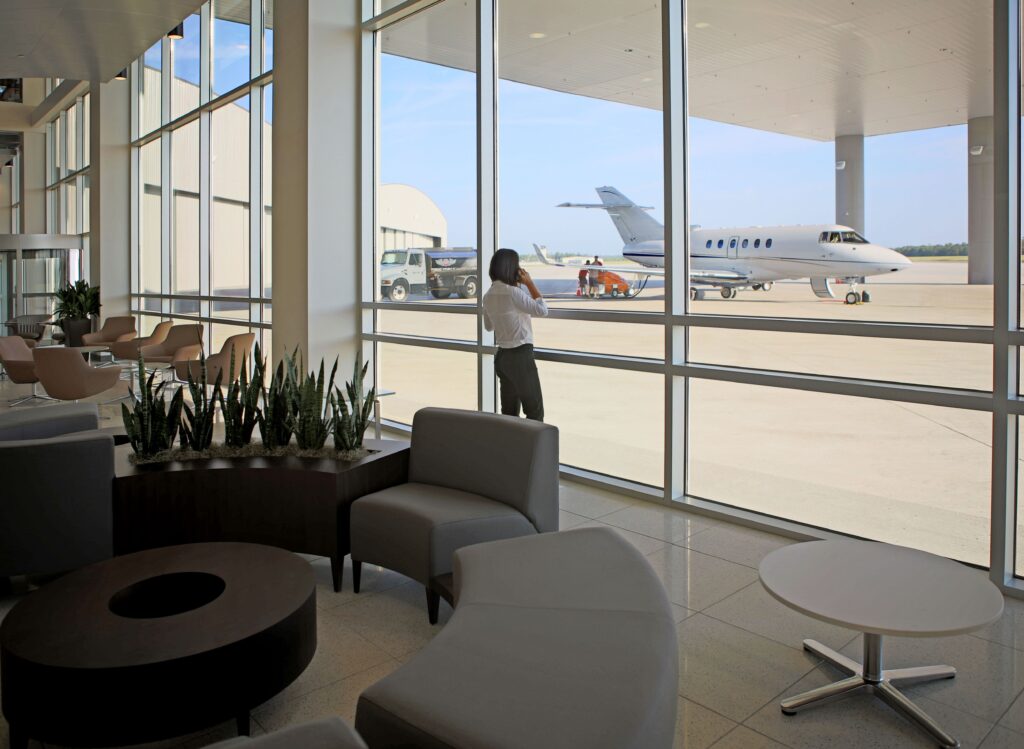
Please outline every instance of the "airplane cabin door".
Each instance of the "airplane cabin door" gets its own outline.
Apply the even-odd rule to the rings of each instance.
[[[739,236],[730,237],[728,244],[728,258],[738,258],[738,251],[740,240]]]

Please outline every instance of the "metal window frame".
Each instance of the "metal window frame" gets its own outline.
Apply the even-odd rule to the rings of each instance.
[[[273,71],[262,72],[263,54],[263,4],[261,0],[250,1],[250,80],[218,96],[212,94],[213,24],[212,4],[209,0],[199,7],[200,98],[198,106],[175,117],[171,116],[171,88],[173,83],[172,44],[165,36],[161,41],[160,126],[149,132],[140,134],[143,56],[132,63],[131,114],[132,186],[130,272],[131,284],[130,303],[132,315],[250,328],[254,331],[271,330],[271,323],[264,321],[264,308],[273,302],[263,296],[262,275],[271,271],[262,267],[263,232],[262,129],[264,87],[273,82]],[[212,294],[212,161],[212,113],[246,96],[250,96],[249,179],[250,218],[249,225],[249,297],[232,297]],[[199,129],[199,252],[200,294],[174,294],[171,287],[173,228],[173,176],[171,166],[171,138],[175,131],[196,121]],[[142,292],[140,272],[141,148],[159,140],[161,168],[160,253],[161,280],[159,293]],[[249,309],[246,320],[218,317],[213,308],[217,302],[245,303]],[[172,312],[176,301],[198,302],[200,313],[196,315]],[[154,299],[159,301],[160,311],[145,309],[143,304]],[[212,336],[207,336],[207,347],[212,343]],[[252,43],[259,33],[259,45]]]
[[[1024,598],[1024,580],[1015,577],[1014,556],[1017,497],[1018,416],[1024,415],[1024,400],[1018,392],[1018,364],[1024,333],[1019,327],[1020,145],[1020,0],[995,0],[994,26],[996,193],[996,263],[992,326],[902,323],[694,314],[689,305],[686,95],[686,2],[662,4],[663,89],[666,229],[666,297],[664,312],[608,312],[588,310],[550,310],[550,318],[618,324],[662,325],[665,331],[665,360],[654,360],[538,348],[537,360],[659,374],[665,378],[665,486],[659,489],[565,465],[562,474],[658,502],[806,538],[837,533],[687,495],[687,448],[689,381],[699,379],[937,406],[993,414],[990,576],[1006,594]],[[689,360],[689,329],[706,328],[986,345],[992,347],[994,382],[991,392],[697,363]],[[394,303],[376,300],[373,261],[377,236],[376,211],[379,66],[378,31],[446,0],[408,0],[382,13],[374,0],[363,0],[363,124],[361,314],[364,351],[373,352],[383,343],[471,353],[477,357],[479,407],[486,411],[493,401],[484,395],[484,379],[493,380],[493,341],[484,336],[480,304]],[[496,240],[497,152],[497,18],[500,0],[477,0],[477,112],[478,248],[493,250]],[[469,341],[385,333],[378,329],[379,312],[386,310],[477,316],[477,340]]]

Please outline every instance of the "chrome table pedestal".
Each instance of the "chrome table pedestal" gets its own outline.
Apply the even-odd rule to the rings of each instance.
[[[865,633],[863,637],[863,665],[814,640],[803,640],[804,649],[817,655],[842,671],[849,673],[849,677],[784,700],[780,703],[782,712],[787,715],[794,715],[799,711],[825,701],[850,695],[866,688],[897,712],[929,734],[941,747],[954,748],[961,746],[959,741],[942,729],[935,720],[897,689],[898,686],[956,677],[956,668],[947,665],[916,667],[884,670],[882,663],[882,635]]]

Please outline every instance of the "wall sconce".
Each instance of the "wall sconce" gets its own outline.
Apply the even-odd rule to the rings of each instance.
[[[983,152],[985,147],[982,145],[975,145],[969,147],[969,151],[970,155],[975,156],[980,156]]]
[[[838,160],[835,164],[836,171],[841,171],[845,170],[846,164],[846,160]]]
[[[123,69],[113,78],[116,80],[127,80],[128,76],[128,72],[127,69]]]
[[[184,28],[183,23],[180,23],[174,27],[167,35],[168,38],[174,40],[179,40],[184,38]]]

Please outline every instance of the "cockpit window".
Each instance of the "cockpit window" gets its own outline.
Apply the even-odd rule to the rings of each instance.
[[[865,238],[855,231],[843,231],[841,234],[841,241],[845,243],[858,244],[868,244],[869,242]]]

